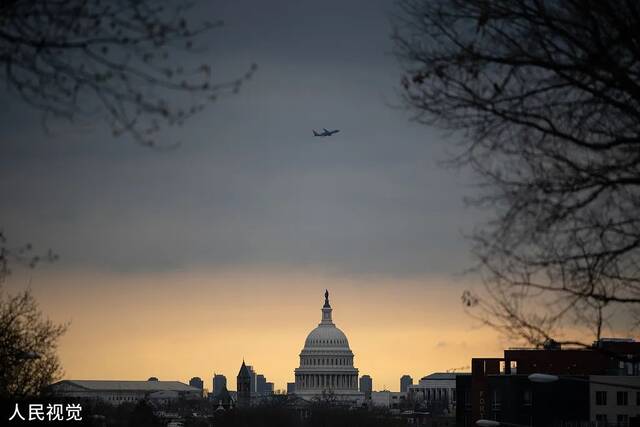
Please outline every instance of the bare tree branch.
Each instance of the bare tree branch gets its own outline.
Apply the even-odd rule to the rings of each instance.
[[[471,241],[485,285],[480,293],[465,293],[462,300],[483,322],[510,335],[538,345],[565,332],[583,335],[575,329],[576,322],[597,339],[608,327],[640,309],[640,109],[640,6],[635,2],[608,2],[567,0],[560,2],[537,0],[408,0],[398,1],[397,29],[394,35],[397,54],[405,70],[401,83],[406,104],[415,112],[415,120],[461,134],[460,152],[453,160],[454,165],[471,167],[477,174],[481,194],[470,202],[494,212],[494,218],[474,231]]]
[[[255,63],[240,77],[226,81],[215,81],[213,65],[206,63],[191,66],[183,57],[190,52],[195,53],[194,44],[199,37],[222,25],[221,21],[192,24],[188,18],[192,3],[143,0],[72,0],[66,1],[23,0],[2,2],[0,6],[0,75],[12,90],[28,104],[53,116],[69,119],[100,109],[105,112],[115,137],[126,133],[143,145],[156,146],[159,131],[168,127],[182,125],[186,119],[203,110],[207,104],[224,94],[237,92],[245,80],[251,77],[256,68]]]

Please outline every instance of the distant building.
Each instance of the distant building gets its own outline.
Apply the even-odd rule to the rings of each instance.
[[[419,380],[418,384],[412,385],[408,387],[408,399],[416,403],[421,403],[429,412],[446,416],[455,416],[456,412],[456,379],[457,375],[468,375],[460,373],[434,373],[424,377]]]
[[[202,396],[202,390],[177,381],[160,381],[156,380],[146,381],[93,380],[63,380],[48,386],[47,391],[54,396],[62,398],[99,400],[114,405],[135,402],[146,399],[168,401],[182,398],[189,399],[196,399]]]
[[[215,397],[216,396],[220,394],[223,388],[226,389],[227,387],[227,380],[225,376],[221,374],[214,374],[212,381],[212,393]]]
[[[250,394],[253,396],[257,394],[257,376],[255,371],[251,365],[247,365],[247,368],[249,372],[250,378]]]
[[[240,370],[237,376],[237,406],[241,408],[245,407],[249,407],[251,403],[251,385],[252,379],[251,372],[248,367],[243,360]]]
[[[261,374],[257,374],[256,377],[256,389],[255,394],[259,396],[266,394],[266,380],[265,376]]]
[[[287,394],[294,394],[295,392],[295,382],[287,382]]]
[[[389,409],[396,410],[400,409],[400,406],[405,402],[406,398],[406,393],[400,392],[393,392],[386,390],[382,391],[371,391],[371,402],[372,406],[377,407]]]
[[[413,380],[411,376],[407,375],[403,375],[400,379],[400,392],[406,393],[407,392],[410,385],[413,385]]]
[[[233,406],[234,400],[231,393],[227,390],[226,385],[223,385],[221,390],[215,396],[213,393],[209,395],[209,400],[215,405],[219,408],[227,409]]]
[[[366,399],[370,400],[373,387],[373,385],[372,378],[368,375],[363,375],[359,380],[359,388],[360,392],[364,393],[365,399]]]
[[[191,386],[198,389],[203,390],[204,386],[202,379],[199,377],[194,377],[190,379],[189,384]]]
[[[239,407],[261,404],[267,401],[274,393],[274,386],[272,382],[268,382],[264,375],[256,373],[252,366],[248,365],[243,361],[240,371],[237,378],[237,397],[238,395],[237,402]]]
[[[266,396],[273,395],[274,393],[274,383],[272,382],[266,382],[265,384],[264,393],[262,393]]]

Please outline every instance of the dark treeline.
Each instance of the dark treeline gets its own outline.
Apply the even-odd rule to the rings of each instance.
[[[269,427],[273,426],[284,427],[386,427],[407,426],[407,421],[385,411],[366,409],[351,409],[321,405],[311,405],[303,409],[282,405],[268,405],[239,409],[235,408],[216,412],[216,406],[205,400],[193,401],[178,401],[159,409],[149,402],[125,403],[115,406],[104,402],[68,400],[43,397],[42,398],[16,401],[1,400],[2,414],[8,418],[14,411],[17,402],[21,413],[27,420],[22,421],[17,418],[11,422],[22,424],[28,423],[29,404],[43,404],[44,415],[48,404],[82,404],[81,421],[62,421],[50,422],[46,419],[36,422],[40,425],[67,425],[71,422],[79,426],[112,427],[165,427],[169,421],[178,419],[186,427]],[[175,414],[172,418],[162,417],[162,412]]]
[[[308,409],[303,412],[289,408],[258,408],[228,411],[215,417],[215,427],[269,427],[273,426],[292,427],[350,427],[355,426],[370,427],[391,427],[406,425],[406,422],[385,412],[370,411],[365,409],[353,410],[338,408],[331,408],[321,407]]]

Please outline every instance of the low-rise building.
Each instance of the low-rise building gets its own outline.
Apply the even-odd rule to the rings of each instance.
[[[400,409],[402,405],[406,402],[406,398],[407,394],[402,392],[394,392],[386,390],[381,391],[371,391],[371,405],[375,407],[391,409],[393,410]]]
[[[420,379],[418,384],[412,385],[408,387],[408,399],[413,402],[418,403],[423,403],[423,406],[432,412],[441,415],[455,415],[456,411],[456,376],[462,373],[433,373]]]
[[[202,397],[202,390],[190,386],[178,381],[155,381],[93,380],[62,380],[49,386],[47,392],[57,397],[76,399],[98,400],[115,405],[147,399],[156,398],[164,400],[169,400],[181,398],[194,399]]]

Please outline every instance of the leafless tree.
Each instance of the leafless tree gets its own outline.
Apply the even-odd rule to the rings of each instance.
[[[0,398],[20,398],[38,395],[44,387],[51,383],[61,375],[61,368],[57,353],[57,342],[66,329],[66,325],[56,324],[43,316],[33,296],[28,290],[12,295],[8,294],[0,288]]]
[[[582,345],[588,332],[598,339],[606,326],[619,327],[639,313],[640,299],[640,3],[634,1],[552,0],[399,0],[395,35],[396,51],[405,69],[401,83],[404,98],[419,122],[440,127],[459,141],[453,164],[472,167],[478,177],[479,193],[471,202],[488,209],[492,217],[472,234],[473,247],[485,285],[482,291],[466,291],[462,298],[469,311],[486,323],[515,338],[523,338],[537,346],[550,339]]]
[[[98,111],[105,112],[115,136],[126,134],[133,136],[139,144],[156,146],[158,132],[166,127],[182,125],[185,119],[201,111],[210,102],[227,92],[237,92],[241,85],[256,70],[253,64],[242,77],[226,81],[216,81],[212,64],[205,63],[190,67],[184,52],[201,53],[194,47],[198,37],[221,25],[221,22],[205,22],[193,24],[189,20],[192,3],[150,0],[8,0],[0,3],[0,74],[11,90],[32,106],[45,112],[46,116],[70,119],[87,114],[93,116]]]
[[[8,294],[2,287],[13,266],[17,265],[27,268],[33,268],[42,261],[51,262],[57,260],[58,256],[50,250],[44,255],[38,255],[30,243],[15,248],[9,245],[4,234],[0,231],[0,398],[21,398],[37,395],[45,387],[61,375],[61,368],[57,353],[57,341],[66,332],[67,325],[55,323],[45,318],[39,309],[35,299],[28,289],[15,294]]]
[[[59,256],[50,249],[45,254],[39,254],[35,252],[31,243],[27,243],[23,245],[15,247],[10,245],[4,232],[0,229],[0,287],[11,272],[11,264],[17,264],[24,267],[33,268],[41,262],[54,262],[58,260]]]

